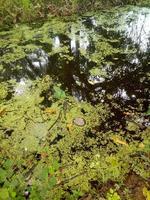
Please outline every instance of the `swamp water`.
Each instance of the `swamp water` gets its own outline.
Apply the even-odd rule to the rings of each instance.
[[[25,188],[34,186],[40,193],[39,200],[44,195],[48,195],[47,188],[56,190],[57,200],[62,197],[68,199],[67,195],[72,195],[74,199],[89,191],[91,187],[88,183],[92,180],[98,180],[105,182],[110,179],[119,181],[127,173],[132,170],[146,179],[149,175],[148,169],[150,165],[147,157],[140,158],[139,151],[148,151],[149,147],[148,137],[150,122],[149,117],[150,91],[150,8],[126,7],[112,10],[88,14],[70,21],[53,18],[43,24],[19,25],[8,31],[0,31],[0,49],[1,61],[0,66],[1,94],[1,107],[0,111],[1,121],[0,129],[2,143],[1,148],[3,157],[1,162],[3,173],[0,183],[7,189],[10,183],[16,180],[18,175],[22,181]],[[19,174],[8,178],[5,171],[9,170],[4,167],[9,160],[11,166],[18,166]],[[48,179],[50,184],[45,186],[46,192],[39,187]],[[131,168],[130,164],[130,155],[137,153]],[[21,195],[22,188],[16,189],[14,185],[15,196]],[[14,164],[14,158],[16,153],[21,161]],[[57,190],[62,182],[63,187],[59,195]],[[30,189],[31,197],[35,192]],[[10,146],[14,146],[14,150],[10,150]],[[11,188],[7,195],[11,195]],[[6,182],[5,176],[10,180]],[[63,165],[63,171],[59,170]],[[51,171],[48,170],[51,165]],[[48,177],[50,173],[52,178]]]

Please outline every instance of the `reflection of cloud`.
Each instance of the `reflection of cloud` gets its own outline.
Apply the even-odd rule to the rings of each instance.
[[[145,8],[141,9],[141,7],[137,14],[136,14],[132,11],[131,11],[126,15],[124,17],[126,22],[127,22],[125,26],[125,33],[127,36],[127,37],[131,38],[134,43],[139,44],[142,51],[146,51],[148,46],[150,34],[150,11],[147,9]],[[130,23],[129,21],[130,19]]]
[[[79,48],[83,50],[87,50],[87,48],[88,48],[90,44],[89,37],[90,34],[89,33],[84,26],[85,25],[81,25],[81,26],[78,33],[77,32],[77,28],[73,26],[71,27],[71,31],[70,35],[71,43],[70,42],[72,53],[78,52],[77,51],[77,43],[79,43]]]
[[[130,100],[129,96],[128,96],[126,91],[124,90],[126,89],[121,89],[119,87],[117,93],[113,95],[115,98],[121,98],[125,100]]]
[[[138,58],[133,58],[131,61],[132,64],[139,64],[140,62]]]
[[[75,34],[74,34],[71,40],[71,49],[72,53],[75,53],[77,51],[76,46],[76,39]]]
[[[90,75],[88,79],[88,81],[91,85],[100,84],[98,83],[102,83],[106,80],[105,79],[104,77],[97,76],[99,75],[96,76]]]
[[[59,48],[60,46],[60,38],[58,36],[54,36],[56,37],[52,40],[54,40],[53,46],[54,44],[54,48]]]
[[[87,50],[88,47],[90,43],[89,41],[87,32],[84,30],[80,30],[80,36],[79,43],[79,47],[82,49]]]
[[[48,58],[48,56],[45,51],[41,49],[37,49],[37,50],[29,55],[28,54],[28,59],[29,59],[33,66],[34,67],[37,69],[45,68],[47,65],[49,61]]]
[[[15,95],[17,95],[17,96],[21,95],[25,92],[26,88],[26,86],[25,79],[21,79],[16,88],[15,89]]]
[[[96,27],[97,27],[97,23],[95,19],[94,18],[93,16],[91,19],[91,21],[92,25]]]

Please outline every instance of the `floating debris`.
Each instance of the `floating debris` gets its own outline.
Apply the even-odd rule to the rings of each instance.
[[[97,76],[91,76],[88,78],[88,82],[92,85],[99,84],[99,83],[103,83],[105,80],[105,78]]]
[[[84,126],[86,123],[86,121],[82,118],[78,117],[74,119],[73,122],[75,125],[80,126]]]

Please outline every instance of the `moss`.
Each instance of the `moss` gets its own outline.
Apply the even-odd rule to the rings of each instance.
[[[2,83],[0,85],[0,101],[6,98],[8,94],[8,90],[7,85],[8,84]]]
[[[138,131],[139,129],[139,127],[136,123],[132,122],[128,122],[127,129],[130,131]]]

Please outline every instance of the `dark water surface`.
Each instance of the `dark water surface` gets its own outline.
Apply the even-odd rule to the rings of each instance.
[[[14,62],[7,62],[1,61],[6,70],[1,75],[1,80],[5,81],[14,78],[24,86],[27,80],[31,80],[48,74],[53,77],[55,81],[62,84],[62,88],[68,92],[80,101],[90,101],[93,105],[102,102],[106,103],[110,106],[111,112],[115,114],[110,119],[111,127],[121,126],[118,122],[123,121],[126,117],[124,113],[130,112],[137,113],[142,116],[137,121],[149,127],[149,118],[145,115],[143,115],[148,109],[150,102],[150,9],[142,8],[133,8],[128,9],[97,13],[81,17],[77,22],[68,23],[67,26],[66,32],[57,31],[53,31],[50,23],[47,27],[48,32],[51,43],[41,43],[40,39],[42,34],[40,33],[36,33],[34,39],[33,38],[23,44],[33,43],[38,46],[36,50],[22,58]],[[13,50],[6,46],[0,48],[1,57],[7,53]],[[21,70],[12,70],[16,65],[21,66]],[[115,120],[115,125],[111,124]],[[6,38],[7,34],[2,37]],[[93,67],[96,71],[92,71]]]

